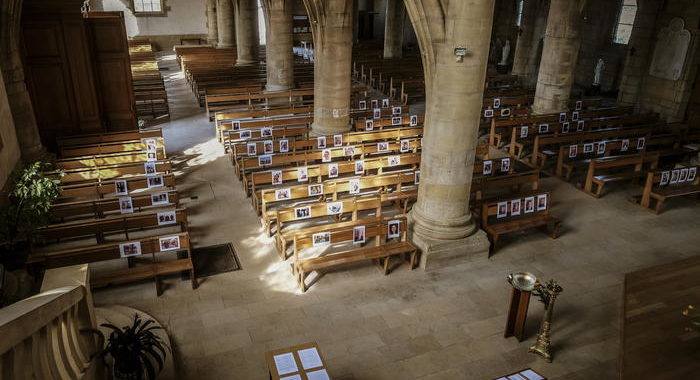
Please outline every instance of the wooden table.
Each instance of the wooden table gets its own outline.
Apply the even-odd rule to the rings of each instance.
[[[625,279],[621,340],[621,379],[681,379],[700,378],[700,332],[686,332],[685,328],[690,326],[689,318],[680,313],[690,304],[696,305],[696,310],[700,309],[700,255],[692,258],[661,265],[626,274]]]
[[[308,343],[267,352],[265,355],[271,380],[315,380],[330,379],[322,355],[315,342]],[[278,368],[277,361],[287,364]],[[318,357],[314,357],[314,350]],[[291,368],[286,368],[288,364]]]

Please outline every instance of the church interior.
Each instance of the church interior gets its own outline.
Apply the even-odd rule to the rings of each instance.
[[[503,380],[580,379],[694,379],[700,368],[700,1],[690,0],[3,0],[0,4],[0,350],[0,379],[270,379],[278,380],[465,379]]]

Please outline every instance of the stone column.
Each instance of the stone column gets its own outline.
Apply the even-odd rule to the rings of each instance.
[[[217,21],[218,39],[217,48],[232,48],[234,45],[235,38],[234,14],[232,0],[216,0],[216,11]]]
[[[568,103],[572,86],[574,81],[574,73],[580,47],[581,11],[583,0],[551,0],[542,56],[539,71],[533,109],[534,114],[540,114],[564,112],[568,109]]]
[[[216,11],[217,4],[217,0],[207,0],[207,22],[208,32],[207,43],[213,46],[216,46],[218,41],[217,12]]]
[[[404,28],[405,7],[403,1],[404,0],[387,0],[386,9],[385,28],[384,51],[383,59],[396,59],[402,57],[402,51]]]
[[[293,45],[293,10],[294,2],[290,0],[263,0],[262,3],[265,14],[266,32],[266,58],[267,78],[266,91],[282,91],[290,89],[294,87],[293,64],[294,66]]]
[[[234,6],[236,18],[236,35],[237,57],[236,65],[249,65],[259,62],[258,53],[259,46],[258,15],[257,2],[254,0],[234,0]]]
[[[546,29],[548,12],[549,12],[549,0],[537,0],[541,3],[536,13],[536,18],[533,29],[531,45],[527,59],[527,63],[526,74],[524,84],[527,88],[534,88],[536,85],[541,55],[540,52],[540,41],[543,40]]]
[[[446,262],[442,259],[477,253],[487,255],[488,241],[483,233],[475,226],[469,206],[470,192],[484,89],[495,0],[454,1],[426,4],[420,0],[406,0],[406,5],[420,44],[426,80],[426,115],[421,158],[421,175],[417,201],[410,214],[413,241],[421,250],[421,266],[426,269]],[[465,57],[456,57],[455,48],[465,48],[467,52]]]
[[[326,135],[345,132],[350,130],[349,112],[350,107],[351,75],[352,36],[354,15],[353,10],[353,0],[304,0],[310,19],[313,34],[315,54],[314,71],[314,121],[312,125],[312,134],[319,135]]]
[[[540,0],[524,0],[523,10],[522,15],[520,28],[518,32],[517,42],[513,58],[512,74],[522,77],[526,76],[528,67],[527,65],[530,52],[533,46],[533,35],[537,13],[538,4]]]

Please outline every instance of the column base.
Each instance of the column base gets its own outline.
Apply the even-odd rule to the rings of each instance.
[[[238,59],[236,62],[236,66],[245,66],[252,65],[258,63],[258,61],[254,60],[244,60]]]
[[[475,233],[467,237],[454,240],[447,240],[427,238],[417,234],[412,234],[411,239],[412,243],[421,250],[420,255],[419,266],[426,271],[455,265],[460,263],[472,261],[479,259],[487,259],[489,250],[490,243],[486,234],[483,230],[478,229]]]
[[[221,43],[220,42],[214,46],[218,49],[232,48],[236,45],[233,44]]]
[[[291,90],[294,87],[292,86],[276,85],[267,83],[265,87],[264,92],[267,93],[278,92]]]
[[[348,133],[351,129],[351,125],[343,126],[339,127],[335,126],[326,126],[318,125],[315,121],[311,126],[311,130],[309,133],[310,136],[325,136],[330,135]]]

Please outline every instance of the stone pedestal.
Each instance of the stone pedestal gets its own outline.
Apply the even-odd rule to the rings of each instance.
[[[387,0],[386,10],[385,27],[384,52],[383,59],[397,59],[402,57],[403,33],[404,28],[405,8],[403,0]]]
[[[213,46],[216,46],[218,39],[217,19],[216,8],[216,0],[207,0],[207,26],[208,30],[207,43]]]
[[[267,76],[266,91],[271,92],[284,91],[294,87],[294,82],[293,67],[294,63],[293,48],[293,1],[289,0],[263,0],[262,4],[265,12],[266,32],[266,56]]]
[[[353,0],[326,0],[322,1],[310,1],[306,2],[314,37],[315,60],[314,69],[314,120],[312,127],[311,135],[326,135],[347,132],[351,127],[349,119],[351,84],[351,72],[352,36],[354,15],[352,11],[353,7]]]
[[[485,232],[477,228],[474,233],[469,236],[459,239],[433,239],[415,233],[411,235],[411,242],[421,250],[419,264],[420,268],[427,270],[437,269],[475,260],[486,259],[488,256],[490,243]]]
[[[235,33],[233,5],[230,0],[217,0],[216,7],[218,38],[217,48],[230,48],[234,46]]]
[[[539,71],[534,102],[532,109],[535,114],[540,114],[564,112],[568,110],[568,103],[574,79],[574,74],[580,46],[581,0],[551,0],[542,56]]]
[[[259,60],[258,54],[259,44],[258,17],[257,2],[254,0],[234,0],[234,6],[236,18],[236,23],[235,27],[236,33],[237,60],[235,65],[249,65],[257,63]]]

